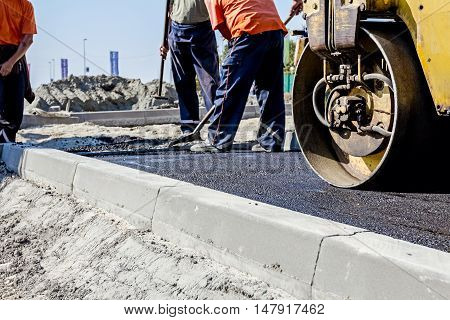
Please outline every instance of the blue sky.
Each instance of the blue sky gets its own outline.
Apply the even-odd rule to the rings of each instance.
[[[35,88],[40,84],[49,82],[50,74],[50,67],[49,62],[54,59],[56,63],[56,79],[60,79],[60,58],[69,58],[69,74],[79,75],[83,73],[83,39],[87,37],[87,58],[93,62],[87,62],[92,74],[100,74],[109,72],[109,51],[116,50],[120,52],[120,72],[121,76],[133,78],[140,78],[145,82],[155,79],[159,76],[159,59],[158,50],[162,40],[163,14],[166,0],[129,0],[125,1],[109,0],[31,0],[35,8],[39,34],[35,37],[35,42],[28,55],[31,71],[32,84]],[[291,0],[275,0],[280,14],[283,19],[287,16]],[[169,80],[169,68],[166,68],[167,79]]]

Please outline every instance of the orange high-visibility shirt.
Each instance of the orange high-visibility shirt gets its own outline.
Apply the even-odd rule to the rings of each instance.
[[[33,6],[28,0],[0,0],[0,45],[19,45],[23,35],[30,34],[36,34],[37,30],[36,26]]]
[[[279,15],[275,5],[274,0],[205,0],[210,16],[213,28],[216,30],[218,25],[225,23],[231,33],[233,39],[245,33],[252,35],[268,31],[279,30],[283,30],[287,33],[287,30]]]

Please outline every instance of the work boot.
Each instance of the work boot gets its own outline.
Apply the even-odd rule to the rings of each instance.
[[[253,152],[264,152],[268,153],[277,152],[282,152],[282,148],[280,147],[276,147],[273,149],[267,149],[262,146],[258,143],[253,146],[251,150]]]
[[[204,142],[200,143],[193,145],[190,149],[191,152],[202,153],[217,153],[229,151],[229,150],[220,149],[213,145],[208,142]]]

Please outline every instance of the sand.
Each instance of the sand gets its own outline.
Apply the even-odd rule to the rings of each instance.
[[[193,251],[182,249],[146,231],[138,231],[120,219],[71,196],[61,196],[48,189],[43,188],[10,175],[0,164],[0,265],[0,299],[293,299],[286,292],[270,287],[265,283],[248,275],[200,256]],[[172,139],[180,134],[179,127],[175,125],[158,125],[129,128],[99,126],[89,123],[69,125],[56,125],[20,130],[18,137],[19,142],[51,148],[68,150],[83,146],[99,146],[136,139],[148,139],[154,141]],[[258,126],[258,119],[243,120],[237,138],[237,142],[251,141],[255,139]],[[288,118],[289,128],[292,121]]]
[[[164,142],[179,136],[181,132],[178,125],[171,124],[163,125],[151,125],[147,126],[126,128],[127,127],[109,127],[101,126],[90,123],[81,123],[83,124],[63,125],[51,125],[42,127],[25,129],[21,130],[18,135],[18,142],[28,143],[42,147],[53,148],[67,150],[84,146],[95,146],[127,141],[133,139],[147,139],[156,142]],[[242,120],[236,139],[236,143],[255,141],[259,125],[259,119]],[[287,117],[287,130],[294,130],[292,117]],[[205,128],[201,134],[205,140],[207,133]]]
[[[286,292],[270,287],[265,283],[253,277],[200,256],[193,251],[182,249],[146,231],[135,230],[125,222],[101,210],[94,208],[86,203],[70,196],[62,196],[50,190],[25,181],[11,175],[0,164],[0,299],[293,299]]]

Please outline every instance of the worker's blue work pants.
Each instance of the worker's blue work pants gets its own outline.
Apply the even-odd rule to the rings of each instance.
[[[5,77],[0,77],[0,133],[3,129],[9,141],[14,142],[16,138],[16,134],[20,128],[22,122],[24,109],[24,101],[26,82],[26,74],[22,66],[19,66],[19,70],[17,72],[13,72],[9,75]],[[0,136],[0,142],[8,141],[4,137]]]
[[[183,132],[193,131],[199,122],[199,102],[197,91],[196,75],[197,75],[206,107],[209,110],[213,105],[218,84],[220,79],[219,70],[219,64],[215,34],[209,21],[192,25],[172,23],[171,31],[169,37],[169,43],[172,59],[172,70],[175,84],[178,95],[181,120],[181,128]]]
[[[281,149],[285,133],[285,112],[283,78],[283,61],[284,33],[280,30],[266,32],[255,35],[244,35],[231,41],[229,52],[223,63],[221,73],[221,81],[217,93],[215,103],[217,110],[213,116],[209,130],[209,138],[211,143],[220,149],[227,150],[231,147],[244,112],[249,94],[254,82],[255,92],[259,103],[261,114],[258,136],[258,142],[267,150],[277,151]]]

